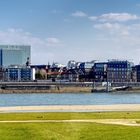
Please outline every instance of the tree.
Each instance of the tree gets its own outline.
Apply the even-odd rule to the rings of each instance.
[[[39,72],[38,71],[35,75],[35,79],[44,79],[44,76]]]

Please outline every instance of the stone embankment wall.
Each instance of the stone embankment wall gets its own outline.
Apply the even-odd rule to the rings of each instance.
[[[55,93],[72,92],[91,92],[91,91],[93,88],[98,89],[106,89],[106,83],[103,87],[103,84],[100,82],[101,83],[84,82],[65,82],[61,83],[55,82],[22,82],[1,82],[0,85],[0,93],[4,93],[8,92],[15,93],[34,93],[41,93],[39,92],[48,93]],[[132,89],[139,91],[140,91],[140,83],[111,83],[111,87],[128,86],[132,87]]]

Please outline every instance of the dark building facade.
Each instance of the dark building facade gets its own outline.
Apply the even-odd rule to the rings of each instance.
[[[93,67],[94,78],[95,82],[103,82],[107,81],[107,62],[103,62],[99,63],[95,63]]]
[[[137,66],[133,66],[132,69],[132,81],[135,82],[140,82],[140,65],[135,65]]]
[[[130,82],[131,80],[131,76],[132,68],[131,70],[132,63],[131,63],[128,61],[121,61],[117,60],[113,60],[108,62],[107,71],[107,81],[110,82]]]

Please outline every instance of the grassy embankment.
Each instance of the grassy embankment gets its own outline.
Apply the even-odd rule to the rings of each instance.
[[[0,121],[7,120],[66,120],[83,119],[140,119],[140,112],[96,112],[86,112],[88,113],[81,112],[77,113],[79,112],[40,112],[34,113],[30,112],[32,113],[0,113]]]
[[[114,125],[91,123],[61,123],[56,123],[52,122],[54,123],[1,123],[0,126],[0,139],[3,140],[56,140],[133,140],[139,140],[140,136],[140,127],[128,126]],[[101,113],[102,112],[98,113],[1,113],[0,116],[0,120],[63,120],[82,119],[140,119],[140,112],[107,112]]]

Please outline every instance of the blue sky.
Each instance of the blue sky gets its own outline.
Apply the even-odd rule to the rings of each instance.
[[[127,59],[136,63],[136,64],[140,62],[140,21],[140,0],[116,0],[118,1],[112,0],[0,0],[0,44],[28,44],[32,46],[32,57],[31,59],[33,64],[46,64],[49,62],[58,62],[66,64],[68,60],[84,61],[116,59]]]

